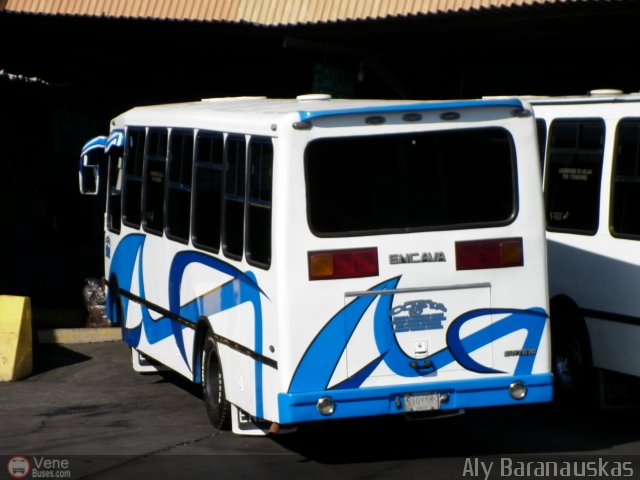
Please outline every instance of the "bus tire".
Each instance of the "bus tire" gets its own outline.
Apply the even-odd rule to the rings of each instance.
[[[109,308],[109,312],[110,316],[109,321],[112,325],[119,325],[124,329],[123,309],[121,296],[119,289],[117,278],[115,276],[111,276],[109,283],[109,299],[110,303]]]
[[[222,368],[217,350],[216,344],[210,332],[205,337],[202,350],[201,374],[203,394],[206,410],[211,423],[216,429],[223,430],[229,430],[231,426],[231,413],[230,404],[226,398]]]
[[[580,404],[585,405],[590,403],[595,397],[592,390],[593,382],[593,371],[588,336],[583,320],[578,316],[576,311],[572,309],[561,308],[552,313],[552,331],[551,335],[552,347],[552,368],[554,376],[555,398],[562,403],[568,402],[573,405]]]

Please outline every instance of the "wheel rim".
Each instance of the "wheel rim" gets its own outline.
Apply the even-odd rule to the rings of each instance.
[[[222,376],[215,357],[215,353],[211,350],[205,352],[205,358],[203,362],[203,370],[202,375],[204,382],[205,392],[206,396],[214,402],[216,406],[222,405],[223,395]]]
[[[565,389],[573,389],[579,384],[584,370],[584,364],[582,350],[576,336],[568,332],[563,337],[561,343],[561,349],[554,357],[554,368],[559,386]]]
[[[212,424],[216,429],[223,430],[227,430],[231,427],[230,420],[230,405],[226,398],[224,384],[223,372],[217,352],[215,343],[211,337],[205,339],[202,356],[201,369],[201,379],[206,410]]]

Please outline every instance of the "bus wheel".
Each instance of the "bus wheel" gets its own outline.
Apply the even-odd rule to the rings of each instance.
[[[559,389],[566,392],[577,390],[581,383],[585,369],[583,352],[576,335],[570,330],[563,329],[557,336],[555,343],[555,351],[553,357],[553,367]]]
[[[562,402],[567,400],[573,404],[588,404],[592,399],[591,383],[592,371],[589,351],[587,343],[586,332],[579,328],[579,323],[572,321],[560,326],[556,324],[557,328],[552,330],[552,366],[555,382],[556,398]]]
[[[122,304],[121,294],[119,293],[119,289],[117,280],[113,275],[109,282],[109,287],[110,291],[109,298],[109,312],[110,316],[109,321],[114,325],[119,325],[124,329],[124,317],[123,319],[124,310]]]
[[[210,333],[208,333],[205,338],[202,351],[201,374],[204,400],[207,413],[212,424],[216,428],[222,430],[229,430],[231,426],[230,405],[226,398],[223,375],[215,342]]]

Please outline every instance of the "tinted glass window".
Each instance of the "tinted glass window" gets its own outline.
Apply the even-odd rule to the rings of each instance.
[[[269,138],[253,137],[249,145],[249,185],[247,231],[247,260],[252,264],[268,268],[271,260],[271,212],[272,190],[273,146]]]
[[[127,130],[125,146],[125,172],[123,190],[124,197],[122,206],[123,222],[127,225],[134,228],[139,228],[141,221],[142,177],[145,139],[145,128],[140,128],[132,127]]]
[[[114,233],[119,233],[121,226],[121,210],[122,166],[122,149],[113,148],[108,157],[108,174],[107,197],[107,228]]]
[[[395,232],[407,229],[436,229],[469,228],[509,222],[515,216],[516,206],[514,151],[510,134],[503,128],[482,129],[340,138],[319,139],[310,143],[305,153],[308,219],[310,227],[317,235],[357,235],[372,231]]]
[[[200,248],[206,249],[217,253],[220,246],[221,236],[222,201],[223,157],[223,134],[215,132],[199,132],[196,140],[193,212],[193,243]]]
[[[167,195],[167,236],[185,243],[188,243],[190,224],[191,192],[193,153],[193,131],[172,130],[169,145],[169,160],[168,169],[169,173]]]
[[[613,233],[618,236],[640,237],[640,119],[627,119],[620,122],[617,129],[614,164],[614,175],[612,189],[612,209],[611,228]]]
[[[226,256],[236,259],[242,258],[244,243],[244,208],[246,157],[245,137],[238,135],[229,135],[226,140],[224,152],[225,166],[225,174],[223,240],[223,250]]]
[[[166,129],[149,129],[147,136],[147,140],[145,152],[145,163],[144,170],[145,172],[143,200],[144,198],[144,226],[145,230],[156,234],[161,235],[163,231],[164,221],[164,203],[165,181],[165,173],[167,154],[167,133]]]
[[[545,195],[548,230],[569,231],[575,233],[594,234],[598,227],[598,213],[600,197],[600,186],[605,130],[604,121],[597,119],[588,119],[584,120],[557,120],[552,123],[550,129],[550,144],[547,158]]]

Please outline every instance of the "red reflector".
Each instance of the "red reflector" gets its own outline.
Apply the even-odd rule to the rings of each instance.
[[[353,278],[372,276],[378,276],[378,257],[377,248],[372,248],[345,250],[323,251],[308,252],[309,280]]]
[[[464,270],[511,267],[523,265],[523,247],[521,238],[508,238],[460,242],[456,242],[456,266],[457,270]]]

